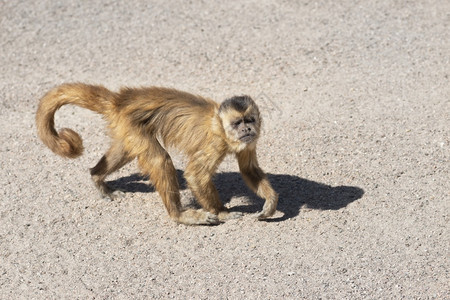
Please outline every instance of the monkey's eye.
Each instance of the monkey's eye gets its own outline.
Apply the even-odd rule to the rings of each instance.
[[[254,123],[255,122],[255,118],[253,117],[249,117],[251,118],[247,118],[243,121],[245,121],[245,123]]]
[[[242,120],[238,120],[232,123],[233,127],[238,127],[242,122]]]

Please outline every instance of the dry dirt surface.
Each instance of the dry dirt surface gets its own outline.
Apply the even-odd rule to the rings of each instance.
[[[0,0],[0,173],[0,299],[450,299],[449,167],[450,89],[450,1],[219,1],[34,1]],[[85,155],[75,161],[54,156],[37,138],[34,119],[38,101],[52,86],[73,81],[101,84],[115,91],[122,86],[169,86],[222,101],[235,94],[249,94],[258,102],[264,117],[264,133],[259,142],[258,159],[280,196],[278,211],[270,221],[257,221],[254,217],[264,203],[244,185],[233,157],[227,158],[220,167],[215,180],[225,206],[245,213],[244,218],[209,227],[192,227],[176,224],[169,219],[158,194],[140,174],[135,161],[108,179],[111,185],[126,190],[125,198],[109,202],[99,198],[88,173],[108,147],[109,139],[101,116],[76,107],[65,107],[57,113],[56,126],[73,128],[84,138]],[[185,157],[171,151],[181,181],[183,205],[193,205],[194,200],[182,178]]]

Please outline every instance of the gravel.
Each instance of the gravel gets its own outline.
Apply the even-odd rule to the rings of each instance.
[[[5,299],[430,299],[450,299],[449,229],[450,27],[450,1],[235,1],[218,3],[198,1],[181,2],[171,1],[0,1],[0,175],[4,183],[0,193],[0,298]],[[77,107],[65,107],[57,114],[56,125],[75,129],[83,138],[87,153],[76,161],[58,158],[37,139],[34,117],[39,98],[54,85],[75,81],[101,84],[115,90],[122,86],[156,85],[174,87],[221,101],[235,94],[250,94],[259,102],[264,118],[264,134],[259,142],[258,159],[280,196],[278,211],[271,221],[259,222],[254,217],[264,203],[245,187],[233,157],[228,157],[220,167],[215,181],[226,206],[245,213],[243,218],[212,227],[189,227],[171,222],[159,198],[133,162],[109,178],[112,185],[126,189],[126,198],[110,202],[100,199],[91,182],[88,168],[94,166],[109,146],[102,117]],[[172,156],[181,177],[185,159],[176,152]],[[183,204],[192,205],[192,195],[185,187],[182,192]]]

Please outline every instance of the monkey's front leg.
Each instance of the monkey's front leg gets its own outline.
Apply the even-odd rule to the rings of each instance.
[[[263,177],[259,182],[258,187],[257,185],[256,191],[257,195],[265,199],[265,202],[262,211],[255,216],[260,220],[264,220],[272,216],[275,212],[277,207],[278,199],[278,195],[273,189],[270,183],[267,178],[268,177]]]
[[[257,218],[260,220],[266,219],[274,214],[276,210],[278,201],[278,195],[273,189],[266,175],[259,166],[257,161],[256,152],[255,150],[245,150],[237,154],[238,161],[240,170],[244,180],[249,187],[260,197],[265,199],[265,203],[261,212],[257,214]]]
[[[171,218],[177,222],[188,225],[214,225],[219,223],[218,216],[204,210],[182,209],[180,199],[179,187],[177,179],[176,172],[170,157],[160,145],[155,141],[150,153],[152,155],[140,155],[138,158],[139,164],[144,174],[149,175],[151,181],[160,195]]]
[[[212,180],[212,177],[215,170],[212,167],[210,171],[205,165],[199,165],[194,162],[190,162],[186,168],[184,175],[189,187],[193,193],[198,202],[205,210],[218,216],[218,220],[222,221],[239,218],[244,215],[240,212],[231,212],[225,207],[223,205],[221,201],[217,190]]]

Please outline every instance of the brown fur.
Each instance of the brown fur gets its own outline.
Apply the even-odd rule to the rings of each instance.
[[[92,179],[102,195],[112,198],[121,193],[112,189],[103,181],[110,174],[136,158],[143,173],[148,176],[163,200],[169,215],[177,222],[187,224],[216,224],[223,220],[239,217],[240,213],[230,213],[222,204],[212,178],[218,166],[227,154],[236,153],[241,173],[245,181],[253,191],[266,200],[262,212],[258,214],[258,218],[263,219],[271,216],[275,212],[278,199],[263,171],[259,168],[256,156],[256,144],[260,130],[260,116],[257,106],[249,96],[235,97],[227,100],[220,106],[214,101],[173,89],[153,87],[145,88],[123,88],[117,94],[103,87],[77,83],[62,85],[51,90],[41,99],[36,116],[38,133],[43,142],[55,153],[64,157],[74,158],[80,156],[83,150],[82,140],[77,133],[69,129],[63,129],[58,133],[54,127],[54,114],[64,104],[73,104],[102,114],[109,124],[112,140],[111,147],[91,171]],[[175,168],[165,147],[174,147],[183,151],[189,159],[184,175],[189,187],[203,209],[185,209],[181,207],[179,189]]]

